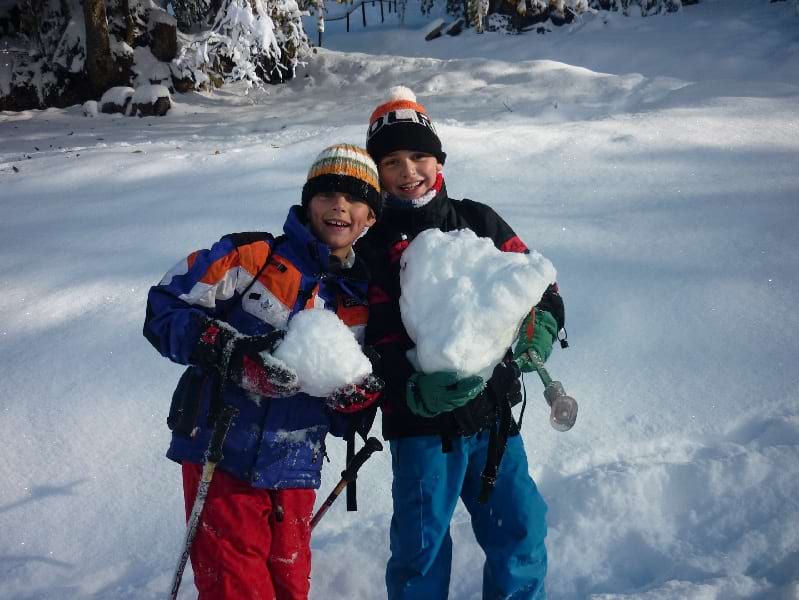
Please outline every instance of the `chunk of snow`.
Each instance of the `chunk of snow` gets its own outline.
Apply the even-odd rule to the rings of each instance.
[[[400,275],[401,289],[400,307],[403,322],[416,347],[408,357],[424,372],[453,371],[463,376],[477,374],[486,377],[500,361],[517,336],[521,321],[534,305],[538,303],[547,287],[556,280],[556,271],[551,262],[536,251],[526,254],[499,251],[489,238],[480,238],[469,229],[445,233],[435,229],[422,232],[402,254]]]
[[[125,86],[118,86],[108,89],[102,96],[100,102],[100,107],[107,103],[112,103],[120,106],[124,106],[130,97],[135,95],[135,91],[133,88]]]
[[[361,382],[371,371],[371,363],[363,353],[353,333],[332,311],[325,309],[312,309],[299,312],[290,320],[286,336],[273,355],[295,370],[298,375],[302,391],[314,396],[327,397],[336,390],[349,384]]]
[[[171,98],[168,88],[162,85],[154,84],[146,84],[136,88],[135,92],[132,100],[134,104],[145,103],[154,103],[161,97]]]

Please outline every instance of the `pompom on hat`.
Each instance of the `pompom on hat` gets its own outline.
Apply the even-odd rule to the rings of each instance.
[[[342,192],[362,200],[379,216],[382,209],[382,199],[377,168],[374,162],[366,150],[358,146],[346,144],[337,144],[325,148],[316,158],[310,168],[302,192],[302,206],[306,209],[313,196],[319,193]]]
[[[367,149],[376,163],[389,153],[399,150],[418,151],[435,156],[440,164],[444,164],[446,157],[432,122],[428,116],[425,107],[416,101],[416,96],[409,88],[402,86],[390,87],[388,100],[377,107],[373,112],[369,120],[369,127],[367,133]]]

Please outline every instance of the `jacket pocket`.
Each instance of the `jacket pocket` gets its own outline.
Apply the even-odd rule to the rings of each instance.
[[[196,425],[201,402],[201,393],[206,377],[198,367],[188,367],[181,376],[172,397],[167,423],[168,427],[174,434],[182,437],[189,438]]]

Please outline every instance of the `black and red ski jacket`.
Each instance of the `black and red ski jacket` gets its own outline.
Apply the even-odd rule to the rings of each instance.
[[[414,346],[402,322],[399,304],[400,292],[400,257],[412,240],[424,230],[435,228],[445,232],[468,228],[480,237],[489,237],[501,251],[528,253],[527,247],[504,220],[489,206],[470,200],[455,200],[447,197],[446,188],[442,187],[440,193],[424,207],[405,209],[385,208],[380,219],[357,244],[356,251],[367,261],[372,277],[369,289],[370,311],[366,334],[366,344],[374,347],[380,356],[380,374],[386,382],[383,398],[383,438],[388,439],[425,435],[453,436],[471,434],[491,426],[496,420],[495,408],[484,391],[462,409],[431,418],[418,417],[406,405],[406,384],[414,370],[405,353]],[[563,303],[555,286],[547,290],[538,306],[552,313],[561,328],[563,324]]]

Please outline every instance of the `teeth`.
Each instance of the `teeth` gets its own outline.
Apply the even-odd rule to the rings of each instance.
[[[423,183],[422,181],[418,181],[418,182],[401,186],[401,189],[409,191],[418,187]]]
[[[347,227],[349,224],[345,222],[341,221],[330,220],[325,222],[329,225],[340,227]]]

